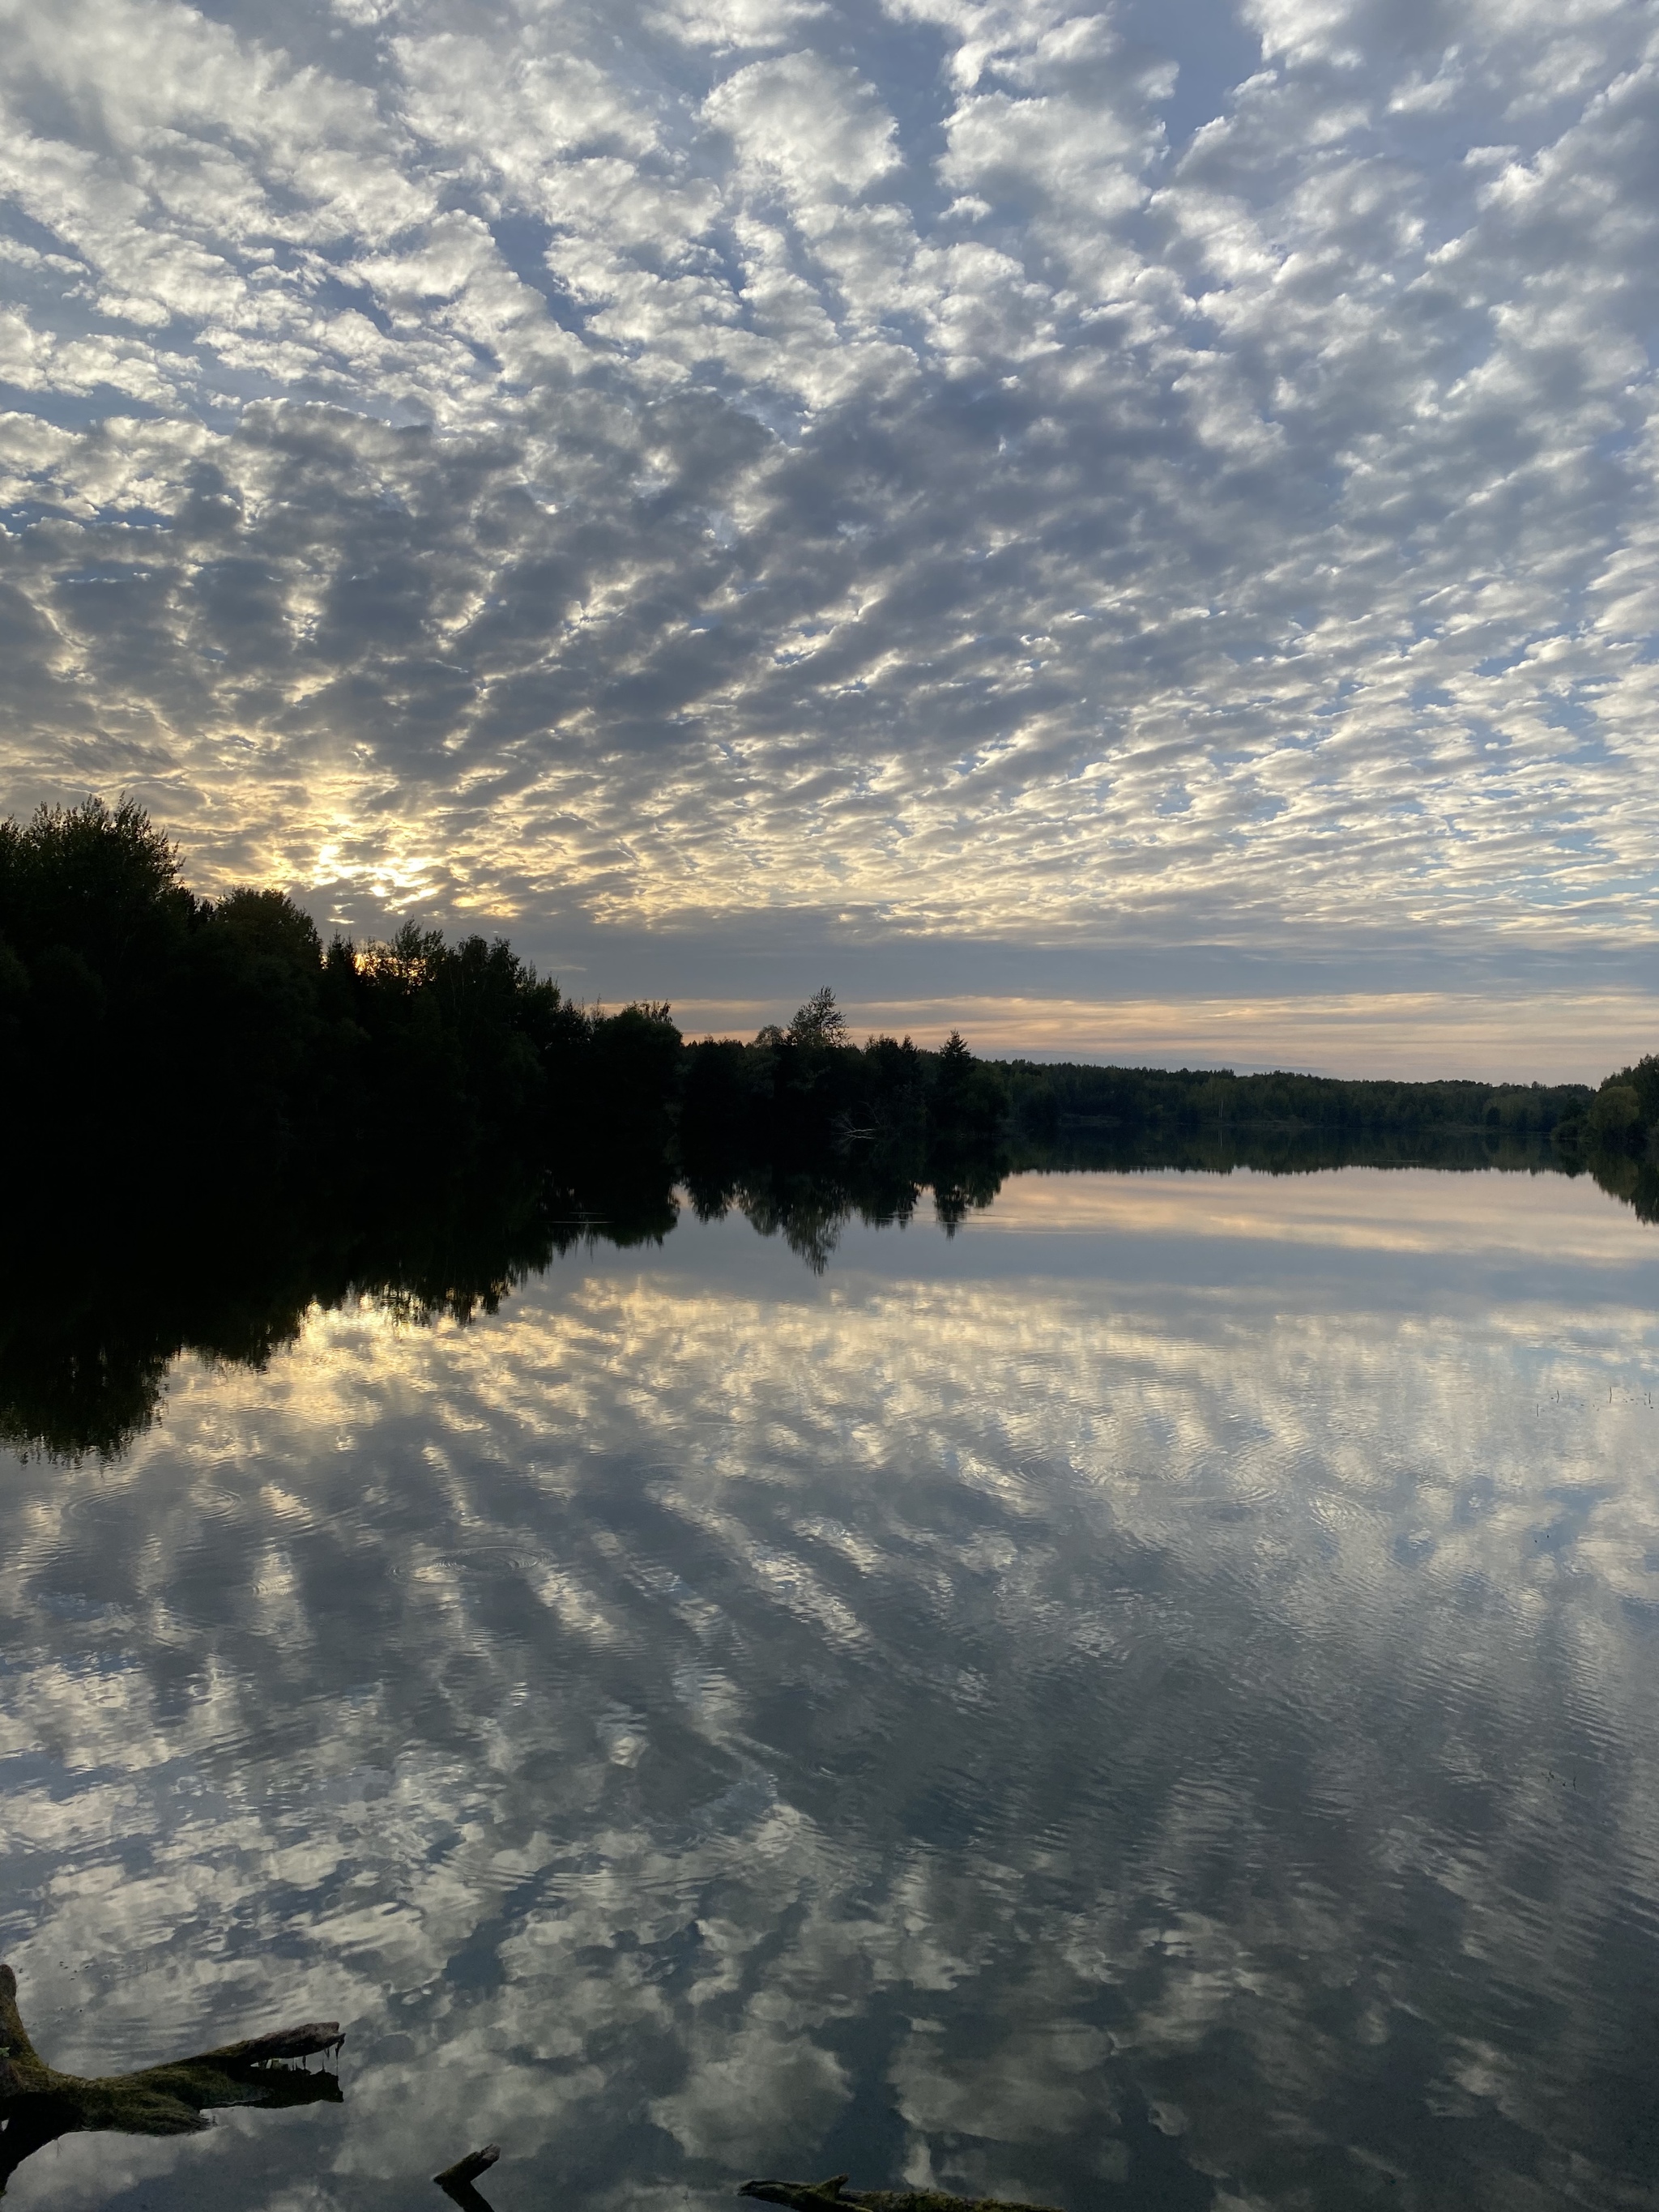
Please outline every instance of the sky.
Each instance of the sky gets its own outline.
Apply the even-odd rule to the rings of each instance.
[[[1626,0],[622,0],[539,7],[526,0],[0,0],[0,799],[5,809],[130,791],[176,836],[192,884],[281,882],[326,924],[373,935],[406,918],[501,933],[586,998],[670,997],[688,1029],[754,1028],[830,981],[856,1019],[933,1037],[958,1019],[979,1048],[1395,1073],[1596,1077],[1659,1040],[1654,716],[1659,566],[1654,350],[1659,331],[1659,6]]]

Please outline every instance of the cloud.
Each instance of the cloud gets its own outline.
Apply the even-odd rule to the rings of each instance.
[[[125,784],[177,828],[199,878],[279,877],[327,912],[493,916],[535,940],[581,927],[696,933],[758,912],[891,940],[1237,945],[1364,963],[1370,948],[1448,939],[1512,957],[1645,943],[1659,836],[1646,757],[1655,704],[1654,375],[1658,66],[1639,10],[1395,8],[1263,0],[1194,48],[1260,54],[1184,142],[1166,127],[1194,55],[1136,15],[928,0],[848,12],[792,6],[462,11],[434,0],[333,10],[288,0],[250,29],[155,0],[75,0],[52,19],[11,3],[3,169],[4,586],[17,623],[1,755],[13,804]]]
[[[860,194],[897,166],[894,120],[884,109],[873,89],[806,52],[778,61],[751,64],[725,80],[704,104],[703,115],[732,137],[741,164],[776,176],[792,202],[808,211],[824,198]]]
[[[722,53],[737,48],[769,48],[787,43],[801,33],[802,28],[830,13],[826,0],[666,0],[647,19],[690,45],[710,47]]]

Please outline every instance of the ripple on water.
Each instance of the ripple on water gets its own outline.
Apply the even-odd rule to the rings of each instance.
[[[1061,2203],[1257,2202],[1342,2212],[1392,2193],[1428,2212],[1565,2201],[1625,2212],[1648,2191],[1645,2035],[1659,1971],[1659,1700],[1651,1631],[1626,1602],[1659,1549],[1659,1498],[1646,1468],[1659,1333],[1622,1303],[1600,1342],[1590,1274],[1559,1316],[1470,1294],[1468,1255],[1375,1255],[1335,1292],[1315,1249],[1267,1234],[1279,1194],[1264,1185],[1227,1231],[1238,1266],[1184,1291],[1176,1267],[1121,1279],[1109,1228],[1083,1295],[1078,1231],[1061,1279],[849,1280],[838,1304],[770,1308],[740,1278],[598,1256],[579,1285],[591,1327],[532,1285],[495,1322],[437,1339],[319,1330],[264,1377],[197,1376],[131,1463],[110,1471],[12,1469],[16,1542],[0,1568],[9,1742],[3,1917],[54,2051],[128,2063],[295,2014],[349,2021],[343,2107],[223,2126],[151,2166],[30,2160],[8,2203],[68,2205],[95,2170],[118,2191],[155,2174],[181,2212],[303,2203],[382,2212],[486,2131],[506,2145],[501,2193],[722,2197],[744,2172],[848,2166],[872,2182],[913,2172]],[[1202,1227],[1204,1183],[1158,1188],[1164,1220]],[[1610,1346],[1638,1390],[1608,1398]]]

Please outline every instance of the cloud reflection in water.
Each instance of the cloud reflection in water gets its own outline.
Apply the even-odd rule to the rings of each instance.
[[[181,1367],[163,1423],[113,1468],[8,1467],[5,1942],[59,2064],[111,2064],[289,2014],[337,2013],[350,2031],[343,2112],[223,2127],[185,2146],[78,2142],[16,2176],[19,2204],[140,2204],[154,2173],[178,2204],[391,2207],[470,2143],[501,2141],[494,2200],[680,2201],[762,2170],[832,2170],[1070,2203],[1268,2205],[1514,2206],[1638,2203],[1659,2156],[1639,2040],[1658,1966],[1656,1311],[1652,1234],[1585,1184],[1355,1172],[1310,1183],[1150,1176],[1027,1183],[963,1237],[854,1231],[821,1283],[738,1223],[682,1225],[660,1253],[568,1259],[489,1322],[422,1333],[370,1312],[325,1315],[263,1376]]]

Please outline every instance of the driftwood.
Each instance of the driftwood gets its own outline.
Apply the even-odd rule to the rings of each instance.
[[[0,2194],[17,2166],[36,2150],[69,2132],[107,2130],[154,2136],[198,2131],[210,2124],[201,2116],[210,2108],[239,2106],[279,2107],[342,2100],[339,2082],[331,2074],[294,2070],[285,2063],[338,2050],[344,2040],[337,2022],[316,2022],[270,2033],[124,2075],[88,2078],[60,2073],[39,2057],[23,2026],[16,2000],[16,1978],[10,1966],[0,1966]]]
[[[470,2154],[432,2178],[465,2212],[491,2212],[487,2202],[472,2185],[477,2178],[495,2164],[501,2155],[499,2147],[492,2142]]]
[[[747,2181],[737,2193],[792,2208],[793,2212],[850,2212],[850,2208],[860,2208],[860,2212],[1051,2212],[1051,2209],[990,2198],[970,2199],[933,2191],[853,2191],[844,2187],[849,2177],[842,2173],[811,2185],[770,2179]]]

